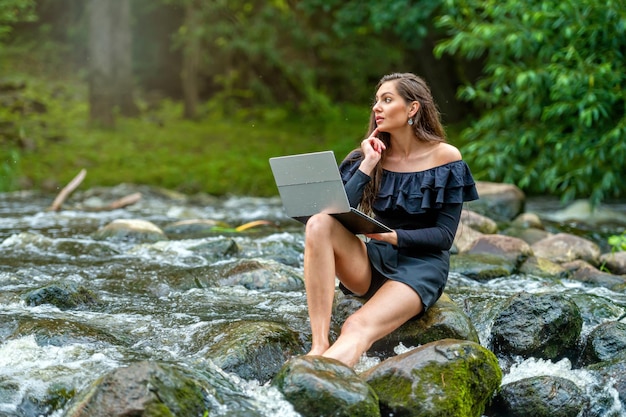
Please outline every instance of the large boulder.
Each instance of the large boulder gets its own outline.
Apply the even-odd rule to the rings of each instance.
[[[611,360],[619,356],[622,352],[626,351],[626,324],[618,321],[611,321],[599,325],[592,330],[588,336],[581,357],[582,365],[587,365],[598,362]]]
[[[240,389],[217,370],[207,369],[201,372],[172,364],[143,361],[131,364],[130,366],[115,369],[95,381],[74,398],[62,417],[123,417],[132,416],[153,417],[174,416],[201,417],[214,414],[242,417],[254,417],[263,415],[251,399]]]
[[[536,357],[546,359],[559,359],[572,354],[575,350],[582,328],[582,316],[576,304],[563,296],[556,294],[533,294],[522,292],[511,297],[506,305],[495,320],[492,329],[492,338],[493,348],[496,353],[508,356]]]
[[[255,380],[262,384],[264,384],[273,378],[287,360],[292,356],[303,354],[305,350],[296,333],[283,324],[267,321],[240,321],[227,323],[212,330],[213,339],[217,341],[209,345],[203,353],[205,357],[211,360],[224,371],[234,373],[247,380]]]
[[[323,416],[342,417],[380,417],[380,411],[377,396],[370,386],[349,367],[339,361],[319,356],[302,356],[293,358],[287,362],[272,381],[272,386],[276,387],[293,406],[295,410],[305,417],[319,417]]]
[[[582,390],[572,381],[561,377],[545,375],[522,379],[502,386],[500,392],[496,395],[493,406],[488,415],[498,417],[577,417],[588,403],[588,399]]]
[[[495,235],[486,235],[476,240],[472,246],[467,252],[468,254],[485,255],[490,255],[499,256],[509,261],[513,262],[516,268],[529,257],[534,255],[530,246],[524,241],[518,238],[502,235]]]
[[[501,382],[502,374],[495,355],[485,348],[475,342],[446,339],[427,344],[420,347],[384,361],[361,375],[372,387],[378,395],[382,414],[386,416],[421,417],[433,416],[460,417],[480,417]]]

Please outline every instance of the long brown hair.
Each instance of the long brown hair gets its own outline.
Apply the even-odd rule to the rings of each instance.
[[[408,104],[414,101],[420,102],[419,108],[413,119],[413,130],[417,141],[432,142],[446,142],[446,136],[440,118],[440,114],[432,95],[429,87],[422,78],[411,73],[392,73],[382,77],[376,87],[376,92],[384,82],[393,81],[399,94]],[[382,175],[382,167],[385,153],[373,171],[372,179],[365,188],[360,205],[364,212],[371,213],[373,203],[379,191]],[[375,115],[372,109],[369,123],[369,127],[365,138],[369,137],[376,127]],[[380,132],[377,137],[385,144],[388,150],[391,145],[389,132]],[[354,159],[359,159],[363,157],[361,152],[351,153]],[[354,150],[360,152],[360,147]]]

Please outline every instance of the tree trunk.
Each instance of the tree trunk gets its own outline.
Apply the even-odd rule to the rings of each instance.
[[[89,12],[89,88],[90,123],[103,127],[113,128],[115,124],[113,109],[115,102],[115,96],[111,87],[114,80],[112,54],[112,39],[110,30],[112,26],[110,8],[113,0],[91,0]]]
[[[114,68],[115,90],[115,103],[119,106],[120,114],[126,116],[133,117],[139,115],[139,110],[134,99],[133,90],[132,45],[130,0],[115,0],[111,6],[112,20],[111,35],[113,39],[112,46],[112,61],[115,63]]]
[[[200,63],[200,41],[198,31],[200,24],[200,14],[194,1],[190,1],[186,3],[185,16],[185,24],[188,28],[186,39],[184,40],[183,53],[183,60],[181,73],[181,77],[184,100],[184,117],[187,119],[194,119],[197,115],[197,107],[199,99],[199,84],[198,74]]]
[[[89,31],[90,73],[89,80],[90,122],[101,127],[114,127],[115,123],[114,113],[117,106],[122,115],[129,116],[136,116],[139,112],[133,97],[132,44],[130,21],[130,0],[91,0],[89,12],[90,27]]]

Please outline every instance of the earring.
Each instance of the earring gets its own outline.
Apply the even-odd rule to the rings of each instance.
[[[408,121],[408,125],[412,126],[414,124],[414,120],[411,118],[409,118]]]

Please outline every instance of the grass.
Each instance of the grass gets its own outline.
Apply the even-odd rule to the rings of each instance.
[[[139,118],[116,118],[116,128],[109,130],[88,127],[88,109],[85,88],[79,85],[70,86],[66,83],[61,87],[40,80],[28,79],[26,88],[21,94],[25,102],[37,101],[45,104],[46,112],[18,117],[5,111],[0,117],[12,119],[19,128],[19,141],[5,139],[0,154],[5,168],[2,175],[12,175],[35,188],[59,188],[66,184],[83,168],[87,170],[87,176],[80,187],[106,186],[124,183],[148,184],[189,193],[204,192],[216,195],[233,194],[268,196],[277,194],[268,162],[269,156],[334,149],[339,158],[358,145],[364,132],[368,115],[367,109],[348,107],[333,110],[332,115],[322,120],[292,116],[288,112],[277,109],[242,111],[235,115],[227,115],[213,103],[208,103],[200,121],[182,120],[182,105],[167,100],[160,102],[157,109],[145,110]],[[0,183],[6,189],[11,182],[6,179]]]

